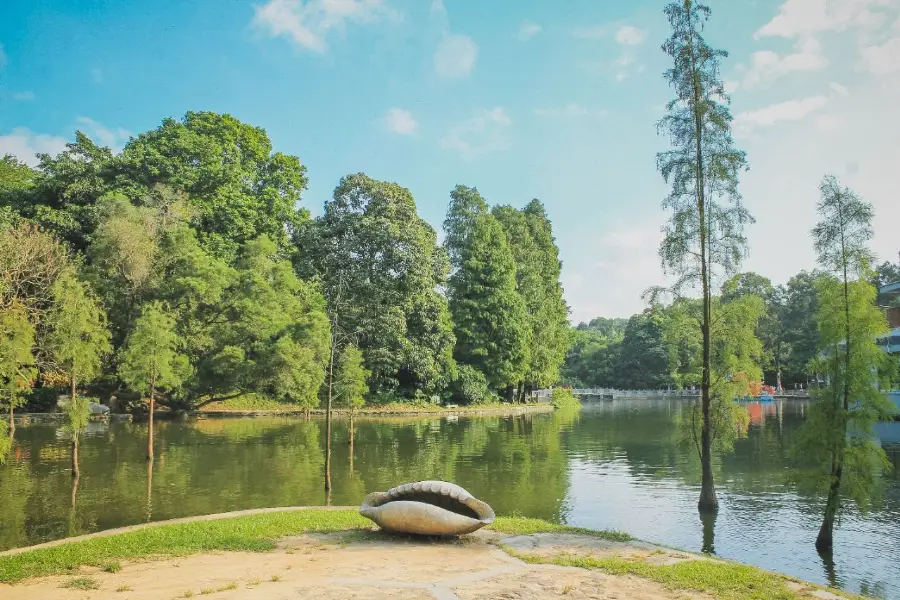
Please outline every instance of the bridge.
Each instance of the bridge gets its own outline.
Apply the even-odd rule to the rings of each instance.
[[[574,395],[587,400],[597,399],[612,400],[623,398],[699,398],[701,393],[700,389],[657,389],[629,390],[609,388],[574,388],[570,390]],[[775,394],[774,398],[809,398],[808,389],[802,390],[782,390]],[[552,395],[552,388],[532,391],[532,397],[538,400],[549,401]]]

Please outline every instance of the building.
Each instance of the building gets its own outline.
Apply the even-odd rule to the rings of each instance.
[[[883,309],[888,320],[891,330],[888,335],[879,338],[878,343],[888,352],[892,354],[900,354],[900,282],[897,282],[881,287],[879,291],[882,298],[886,297],[891,300],[890,306],[884,306]]]

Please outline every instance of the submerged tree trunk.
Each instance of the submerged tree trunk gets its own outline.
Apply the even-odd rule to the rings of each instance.
[[[326,412],[326,432],[325,471],[325,489],[329,494],[329,499],[332,487],[331,482],[331,474],[330,470],[331,464],[331,448],[332,416],[333,384],[334,348],[334,340],[332,337],[331,354],[329,365],[327,401]]]
[[[79,452],[78,454],[79,447],[78,434],[73,432],[72,451],[72,463],[71,468],[72,476],[76,478],[80,476],[79,459]]]
[[[826,552],[831,551],[833,544],[833,531],[840,500],[840,488],[842,479],[845,442],[847,435],[847,426],[849,409],[851,348],[849,295],[847,253],[842,227],[841,240],[841,255],[843,259],[843,293],[845,322],[844,327],[844,375],[842,379],[842,410],[837,411],[842,435],[838,448],[832,451],[832,460],[829,489],[822,523],[815,544],[816,549],[820,552]],[[842,226],[844,222],[843,213],[839,206],[839,216]]]
[[[15,429],[14,418],[14,412],[13,399],[11,394],[10,396],[9,413],[9,417],[8,430],[10,439],[14,438]]]
[[[155,392],[155,381],[151,383],[150,397],[149,412],[148,429],[147,450],[147,460],[153,460],[154,456],[153,450],[154,424],[154,414],[155,404],[154,400]]]

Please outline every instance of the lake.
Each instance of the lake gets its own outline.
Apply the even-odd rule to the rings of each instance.
[[[885,598],[900,599],[900,484],[894,469],[882,504],[864,516],[849,507],[837,527],[834,558],[822,559],[812,546],[821,520],[822,500],[804,496],[786,483],[788,449],[809,405],[804,400],[750,405],[752,425],[748,436],[715,468],[721,509],[714,522],[702,523],[695,508],[699,490],[699,460],[676,445],[673,419],[683,400],[625,400],[589,404],[579,415],[541,414],[512,417],[385,419],[358,421],[351,455],[346,421],[335,425],[332,505],[356,505],[369,492],[420,479],[441,479],[456,482],[492,505],[498,514],[516,513],[591,528],[619,529],[646,540],[693,551],[703,550],[801,578]],[[324,421],[269,417],[157,422],[156,459],[149,470],[144,459],[146,424],[92,423],[81,444],[81,476],[74,491],[69,469],[69,441],[62,429],[48,424],[17,427],[17,447],[7,465],[0,467],[0,550],[145,521],[268,506],[327,504],[322,484]],[[900,445],[885,445],[894,467],[900,467]],[[899,422],[882,426],[886,438],[898,439]]]

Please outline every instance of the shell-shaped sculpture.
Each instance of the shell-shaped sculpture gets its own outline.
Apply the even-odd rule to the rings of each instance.
[[[470,533],[494,521],[496,515],[489,505],[475,498],[460,486],[444,481],[422,481],[398,486],[385,492],[375,492],[365,496],[359,512],[387,531],[436,536],[454,536]]]

